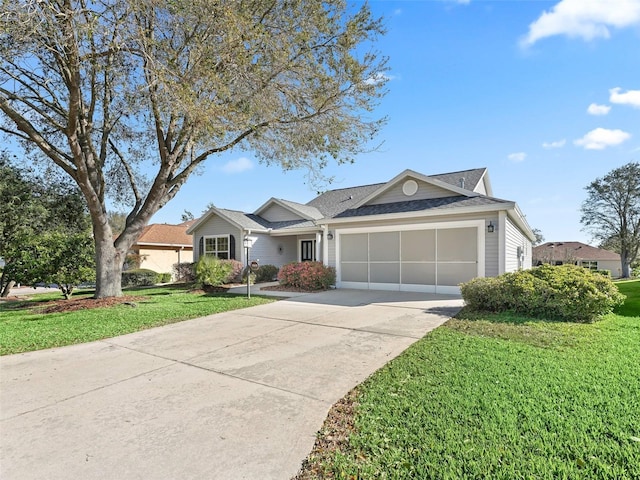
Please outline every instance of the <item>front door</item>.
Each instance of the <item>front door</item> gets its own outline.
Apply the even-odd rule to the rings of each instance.
[[[315,261],[315,240],[302,240],[301,243],[301,262],[310,261]]]

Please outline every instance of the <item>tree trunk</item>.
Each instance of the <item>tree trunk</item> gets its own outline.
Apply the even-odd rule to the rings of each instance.
[[[11,280],[9,280],[6,285],[5,284],[0,293],[0,297],[4,298],[8,297],[11,290],[15,284],[15,281]]]
[[[622,256],[621,254],[621,277],[624,278],[630,278],[630,260],[627,255],[623,254]]]
[[[121,278],[124,259],[124,255],[115,247],[113,237],[110,228],[96,228],[94,220],[94,235],[96,262],[96,283],[95,298],[116,297],[122,296]]]

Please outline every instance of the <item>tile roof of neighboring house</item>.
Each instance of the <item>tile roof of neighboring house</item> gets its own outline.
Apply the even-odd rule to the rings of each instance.
[[[164,245],[178,245],[188,247],[192,246],[192,236],[185,233],[188,227],[184,224],[177,225],[161,224],[150,224],[145,227],[142,233],[136,242],[139,245],[143,244]]]
[[[585,260],[590,260],[594,261],[601,260],[620,261],[620,255],[614,252],[598,248],[579,242],[573,242],[548,242],[533,248],[533,257],[536,259],[549,259],[562,260],[566,259]]]
[[[409,212],[429,210],[443,210],[451,208],[471,207],[480,206],[506,204],[512,203],[505,200],[482,196],[472,197],[457,196],[451,197],[417,200],[399,202],[383,204],[365,205],[358,208],[345,210],[333,218],[340,218]]]

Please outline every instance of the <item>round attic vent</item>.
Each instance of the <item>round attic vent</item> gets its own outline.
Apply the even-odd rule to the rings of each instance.
[[[416,181],[410,179],[410,180],[405,181],[402,188],[403,193],[407,196],[411,196],[415,194],[416,193],[418,189],[418,185]]]

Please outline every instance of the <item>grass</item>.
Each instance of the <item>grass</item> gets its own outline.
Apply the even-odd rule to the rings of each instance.
[[[366,479],[639,479],[640,472],[640,309],[638,305],[640,281],[617,284],[628,297],[625,305],[599,322],[588,324],[538,321],[510,315],[480,315],[462,311],[459,315],[415,344],[358,388],[353,431],[343,449],[308,461],[320,463],[321,478]]]
[[[60,299],[60,294],[49,294],[35,295],[30,299],[24,301],[0,303],[0,355],[5,355],[93,341],[177,322],[202,316],[271,302],[273,299],[255,296],[249,299],[238,295],[190,293],[185,286],[166,286],[162,287],[126,289],[125,295],[142,296],[147,298],[135,302],[136,306],[126,305],[118,305],[105,308],[88,309],[72,312],[43,314],[38,307],[45,301]],[[89,297],[93,292],[75,294],[73,298]]]

